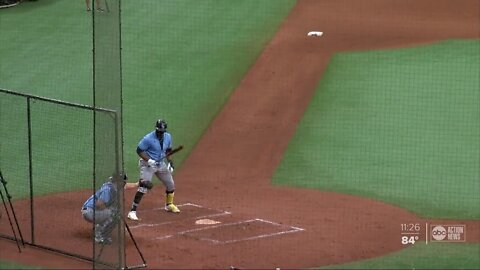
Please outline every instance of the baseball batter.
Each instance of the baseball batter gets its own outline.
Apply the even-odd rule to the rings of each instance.
[[[171,134],[167,132],[167,122],[161,119],[158,119],[155,124],[155,130],[149,133],[142,138],[139,143],[136,150],[139,157],[139,166],[140,172],[139,187],[134,198],[131,209],[127,216],[131,220],[137,221],[139,219],[137,215],[137,208],[144,194],[145,194],[153,187],[152,180],[153,174],[162,182],[166,189],[166,193],[165,210],[169,212],[178,213],[181,211],[173,204],[174,198],[175,185],[172,175],[174,168],[173,162],[169,157],[169,153],[172,152],[172,138]]]

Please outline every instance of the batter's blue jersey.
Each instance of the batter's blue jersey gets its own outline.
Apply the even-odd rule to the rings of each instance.
[[[154,130],[143,137],[143,139],[139,141],[138,147],[141,151],[146,152],[149,157],[154,160],[159,161],[166,157],[166,151],[168,148],[172,148],[172,139],[171,135],[167,131],[163,135],[163,145],[160,145],[160,140],[157,136]]]
[[[107,182],[102,185],[100,189],[96,191],[96,193],[88,198],[86,202],[84,204],[82,208],[94,208],[94,196],[96,200],[100,200],[104,202],[107,207],[110,207],[115,201],[116,193],[116,189],[115,185],[111,182]]]

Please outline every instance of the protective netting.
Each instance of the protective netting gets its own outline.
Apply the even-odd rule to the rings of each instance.
[[[92,7],[93,31],[93,70],[93,103],[95,107],[107,108],[116,112],[110,114],[94,113],[94,128],[95,132],[94,161],[95,183],[96,190],[104,183],[104,179],[110,175],[120,173],[123,169],[123,157],[122,117],[121,65],[120,20],[120,0],[93,1]],[[96,252],[100,262],[105,261],[114,266],[125,266],[123,208],[123,190],[117,186],[120,192],[115,193],[118,209],[114,209],[113,217],[114,221],[114,229],[106,240],[111,237],[113,241],[113,245],[101,246],[103,250]]]
[[[121,115],[120,20],[120,1],[102,1],[90,3],[90,11],[86,11],[85,2],[78,6],[69,1],[52,2],[46,1],[29,1],[5,10],[0,21],[3,48],[12,48],[14,53],[2,56],[1,68],[0,101],[1,139],[0,168],[13,202],[11,211],[9,201],[2,202],[2,214],[0,234],[7,238],[20,240],[20,235],[12,230],[11,221],[16,231],[17,220],[25,243],[93,261],[95,267],[107,267],[118,268],[125,267],[123,208],[123,190],[119,183],[115,197],[113,221],[102,239],[97,239],[95,224],[85,220],[80,212],[88,198],[113,176],[119,175],[123,171]],[[42,18],[63,9],[69,17],[74,9],[78,22],[64,22],[60,27],[50,27],[54,21]],[[25,26],[26,31],[17,39],[11,38],[16,35],[17,27],[9,27],[15,23]],[[21,11],[35,14],[28,23],[19,19]],[[15,73],[21,70],[25,79],[15,80]],[[35,52],[27,40],[35,36]],[[16,221],[13,215],[7,220],[7,211],[16,213]],[[48,31],[54,34],[45,36]]]

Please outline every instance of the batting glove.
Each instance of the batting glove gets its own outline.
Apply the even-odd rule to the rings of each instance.
[[[148,160],[148,165],[151,167],[153,167],[157,165],[157,162],[155,160],[151,159]]]
[[[171,174],[172,172],[173,174],[174,169],[174,165],[173,162],[170,161],[167,166],[167,167]]]

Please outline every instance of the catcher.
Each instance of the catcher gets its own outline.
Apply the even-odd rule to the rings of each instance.
[[[94,238],[96,243],[101,244],[111,244],[112,242],[111,234],[117,223],[120,217],[118,197],[117,190],[122,188],[126,189],[130,189],[138,187],[138,183],[128,183],[126,182],[128,178],[126,174],[122,174],[109,177],[99,190],[96,191],[94,195],[90,196],[83,205],[81,211],[83,218],[87,221],[95,224],[95,229]]]

